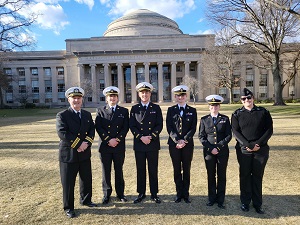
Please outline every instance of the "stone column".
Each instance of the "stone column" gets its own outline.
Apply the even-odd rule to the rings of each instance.
[[[202,72],[201,61],[197,61],[197,79],[199,83],[199,90],[198,97],[198,101],[204,101],[204,91]]]
[[[191,62],[190,61],[186,61],[184,62],[185,68],[185,74],[183,75],[190,75],[190,66],[189,66]]]
[[[135,69],[136,63],[130,63],[131,69],[131,89],[132,103],[133,103],[137,102],[137,98],[136,85],[137,85],[136,82],[136,67]]]
[[[27,67],[27,69],[25,66],[25,79],[26,91],[28,95],[28,96],[32,96],[32,81],[31,77],[32,77],[31,73],[31,69]],[[29,100],[32,98],[30,97],[27,99]]]
[[[145,75],[145,80],[146,82],[150,82],[149,71],[149,67],[150,63],[148,62],[144,62],[143,64],[145,67],[145,71],[144,69]]]
[[[39,87],[39,97],[40,103],[45,103],[45,86],[44,75],[44,71],[43,67],[39,67],[38,69],[38,73]]]
[[[124,82],[123,67],[122,68],[123,64],[121,63],[117,63],[116,66],[117,64],[118,72],[118,88],[120,89],[119,98],[119,103],[121,103],[125,102],[124,95]]]
[[[81,84],[81,83],[84,77],[84,66],[85,65],[81,64],[76,65],[78,66],[78,84],[77,84],[80,88]]]
[[[52,66],[54,67],[51,67],[51,71],[52,85],[52,101],[53,103],[57,103],[58,101],[58,87],[57,76],[56,67]],[[70,87],[66,87],[65,85],[65,90],[66,90]]]
[[[111,86],[111,77],[110,68],[110,64],[106,63],[103,64],[104,68],[104,73],[105,87]]]
[[[92,102],[95,103],[99,103],[98,92],[98,86],[100,86],[96,84],[98,84],[96,77],[96,64],[90,64],[91,69],[91,73],[92,89]]]
[[[175,87],[176,85],[176,66],[177,62],[171,62],[171,89]],[[175,98],[173,93],[171,93],[171,98],[172,102],[175,102]]]
[[[158,101],[159,103],[163,102],[163,62],[157,62],[158,68]]]

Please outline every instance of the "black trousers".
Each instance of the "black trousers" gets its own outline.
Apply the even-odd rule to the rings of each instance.
[[[262,204],[262,183],[264,172],[265,167],[269,157],[269,155],[263,155],[254,153],[250,154],[245,154],[241,153],[240,149],[236,149],[238,162],[240,167],[239,171],[240,183],[240,199],[242,204],[248,204],[252,201],[254,207],[260,207]]]
[[[147,160],[148,167],[149,183],[151,196],[154,197],[157,195],[158,191],[158,164],[159,152],[158,150],[156,151],[151,151],[147,152],[135,151],[135,155],[137,172],[137,192],[140,194],[145,194],[146,190],[146,162]]]
[[[169,151],[172,161],[174,172],[174,180],[176,188],[177,196],[179,198],[187,198],[189,197],[190,177],[191,163],[193,156],[193,147],[187,148],[185,147],[181,149],[178,149],[174,146],[169,146]]]
[[[63,206],[64,210],[70,209],[73,210],[74,208],[74,190],[76,179],[77,174],[79,173],[80,196],[80,203],[83,204],[88,203],[91,201],[92,193],[92,178],[91,163],[90,159],[84,161],[75,163],[67,163],[61,162],[59,163],[60,167],[60,171],[61,181],[63,189]]]
[[[105,153],[101,152],[100,154],[100,158],[102,165],[102,185],[103,193],[105,197],[110,197],[112,192],[111,178],[111,174],[112,162],[113,162],[115,174],[115,188],[117,196],[122,197],[124,197],[124,192],[125,184],[123,174],[123,166],[125,158],[125,151],[119,151],[121,152],[113,153]]]
[[[208,200],[211,202],[217,202],[218,204],[222,204],[224,203],[226,188],[226,172],[228,163],[229,153],[228,151],[228,154],[217,155],[207,154],[204,151],[204,158],[207,172],[208,186]],[[216,177],[217,174],[217,179]]]

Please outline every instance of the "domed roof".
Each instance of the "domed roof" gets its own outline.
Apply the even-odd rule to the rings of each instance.
[[[125,15],[117,19],[109,24],[107,29],[104,34],[105,37],[110,36],[135,36],[156,35],[163,35],[178,34],[182,34],[182,32],[179,28],[178,24],[174,21],[170,19],[155,12],[145,9],[140,9]]]

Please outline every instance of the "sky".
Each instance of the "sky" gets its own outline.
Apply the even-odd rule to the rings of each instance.
[[[184,34],[209,34],[213,33],[212,29],[205,17],[205,0],[111,0],[34,0],[31,6],[31,10],[40,14],[35,24],[31,28],[32,35],[36,40],[36,46],[33,50],[37,51],[56,50],[63,50],[66,48],[65,43],[65,39],[100,37],[104,34],[109,24],[116,19],[128,13],[138,9],[147,9],[156,12],[173,20],[177,23]]]

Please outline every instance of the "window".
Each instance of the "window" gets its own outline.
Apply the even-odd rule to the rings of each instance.
[[[252,81],[250,80],[248,81],[247,79],[246,83],[246,87],[253,87],[253,79]]]
[[[6,93],[13,93],[13,86],[11,85],[9,85],[6,91]]]
[[[19,93],[27,93],[27,87],[26,86],[25,81],[19,81]]]
[[[190,67],[190,71],[196,71],[195,65],[191,65]]]
[[[45,92],[47,93],[48,92],[52,92],[52,81],[50,80],[45,80]]]
[[[58,84],[58,92],[65,92],[65,85],[63,84]]]
[[[13,103],[13,93],[6,93],[6,103]]]
[[[267,86],[267,74],[262,74],[260,75],[259,86]]]
[[[36,81],[32,81],[32,93],[39,93],[39,83],[36,79]]]
[[[182,72],[182,66],[178,65],[177,67],[176,65],[176,72]]]
[[[44,70],[44,75],[47,76],[51,76],[51,68],[49,67],[45,67]]]
[[[62,67],[57,67],[57,75],[64,75],[64,68]]]
[[[92,102],[92,97],[87,97],[88,102]]]
[[[182,79],[184,78],[180,77],[177,77],[176,80],[176,85],[180,85],[182,83]]]
[[[31,72],[31,75],[36,76],[38,76],[38,69],[36,68],[30,68]]]
[[[20,76],[25,76],[25,69],[23,68],[17,68],[18,74]]]
[[[99,84],[100,91],[103,91],[105,88],[105,83],[104,79],[100,79],[99,81],[100,85]]]
[[[46,98],[45,101],[45,103],[52,103],[52,98]]]
[[[12,71],[11,68],[4,68],[3,71],[5,75],[11,76],[12,75]]]

